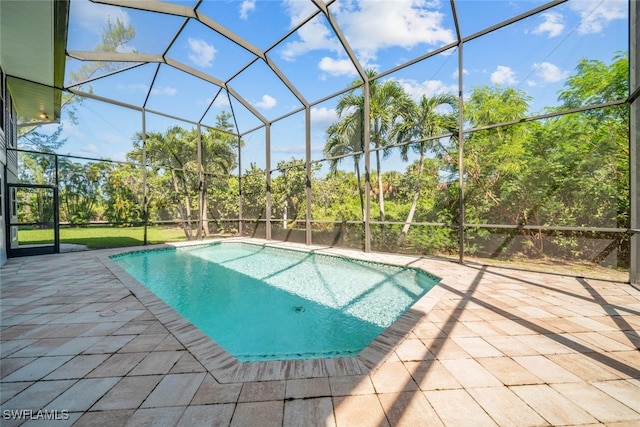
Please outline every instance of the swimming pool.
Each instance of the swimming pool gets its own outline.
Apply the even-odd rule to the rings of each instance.
[[[235,242],[218,242],[213,244],[132,252],[114,256],[112,260],[240,361],[253,361],[343,357],[356,355],[438,282],[438,278],[417,269],[349,259],[335,256]]]

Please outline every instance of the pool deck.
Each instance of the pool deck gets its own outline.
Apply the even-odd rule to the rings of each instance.
[[[640,426],[640,291],[625,283],[468,265],[464,266],[442,260],[314,247],[315,251],[418,267],[443,279],[356,358],[252,363],[238,362],[107,258],[135,248],[79,252],[10,259],[0,271],[0,397],[2,426],[116,426],[120,425],[197,426],[214,425],[251,426],[475,426],[581,425]],[[298,248],[304,246],[251,239],[256,243]]]

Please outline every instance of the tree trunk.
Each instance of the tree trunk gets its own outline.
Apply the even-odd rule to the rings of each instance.
[[[181,218],[181,226],[188,240],[191,240],[191,232],[190,228],[185,220],[188,216],[188,213],[186,213],[183,205],[179,202],[180,198],[180,194],[177,179],[174,171],[172,168],[171,172],[172,180],[174,191],[176,195],[176,200],[178,200],[179,213]]]
[[[362,219],[365,220],[364,201],[363,191],[361,188],[360,180],[360,176],[359,163],[356,157],[354,157],[354,163],[357,180],[357,184],[360,202],[362,214]]]
[[[399,248],[403,243],[407,235],[416,210],[421,190],[421,180],[424,167],[424,151],[421,147],[418,169],[418,176],[416,185],[416,189],[414,194],[412,204],[406,220],[401,232],[396,243]]]

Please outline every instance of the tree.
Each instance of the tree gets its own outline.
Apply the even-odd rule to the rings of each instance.
[[[338,164],[349,155],[352,156],[354,164],[354,171],[356,175],[356,182],[360,204],[360,213],[362,219],[364,219],[364,193],[361,184],[360,159],[363,151],[362,131],[362,119],[350,115],[329,126],[326,131],[327,141],[323,151],[326,156],[330,158],[329,163],[330,171],[336,175]]]
[[[407,234],[414,216],[422,188],[425,154],[427,150],[436,151],[433,145],[438,144],[438,140],[428,139],[448,131],[453,133],[457,125],[457,98],[451,94],[442,94],[427,98],[423,96],[418,104],[415,104],[406,120],[398,124],[394,130],[398,143],[406,143],[414,140],[418,142],[401,145],[401,156],[404,161],[408,161],[408,153],[410,149],[419,154],[417,165],[417,177],[414,181],[414,193],[410,209],[397,242],[398,247],[402,245]],[[451,111],[442,111],[443,106],[448,106]]]
[[[387,80],[383,82],[379,79],[373,80],[376,73],[372,70],[367,70],[366,75],[369,82],[370,130],[370,138],[375,151],[380,222],[385,220],[384,205],[384,195],[381,168],[381,151],[383,151],[382,156],[388,155],[388,150],[384,149],[391,143],[391,131],[398,121],[406,120],[409,116],[413,103],[401,86],[393,80]],[[363,130],[362,122],[358,127],[355,123],[363,121],[364,101],[364,93],[359,89],[353,89],[339,99],[336,110],[340,118],[352,124],[350,128],[345,128],[348,138],[352,136],[352,130]],[[362,84],[362,80],[356,79],[351,85]],[[362,131],[358,136],[362,139]],[[364,150],[364,141],[361,145]]]

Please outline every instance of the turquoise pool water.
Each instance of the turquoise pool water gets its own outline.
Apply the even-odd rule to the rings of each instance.
[[[300,359],[353,356],[359,352],[440,280],[416,269],[244,243],[223,242],[186,248],[140,251],[111,257],[115,262],[203,332],[241,361]]]

